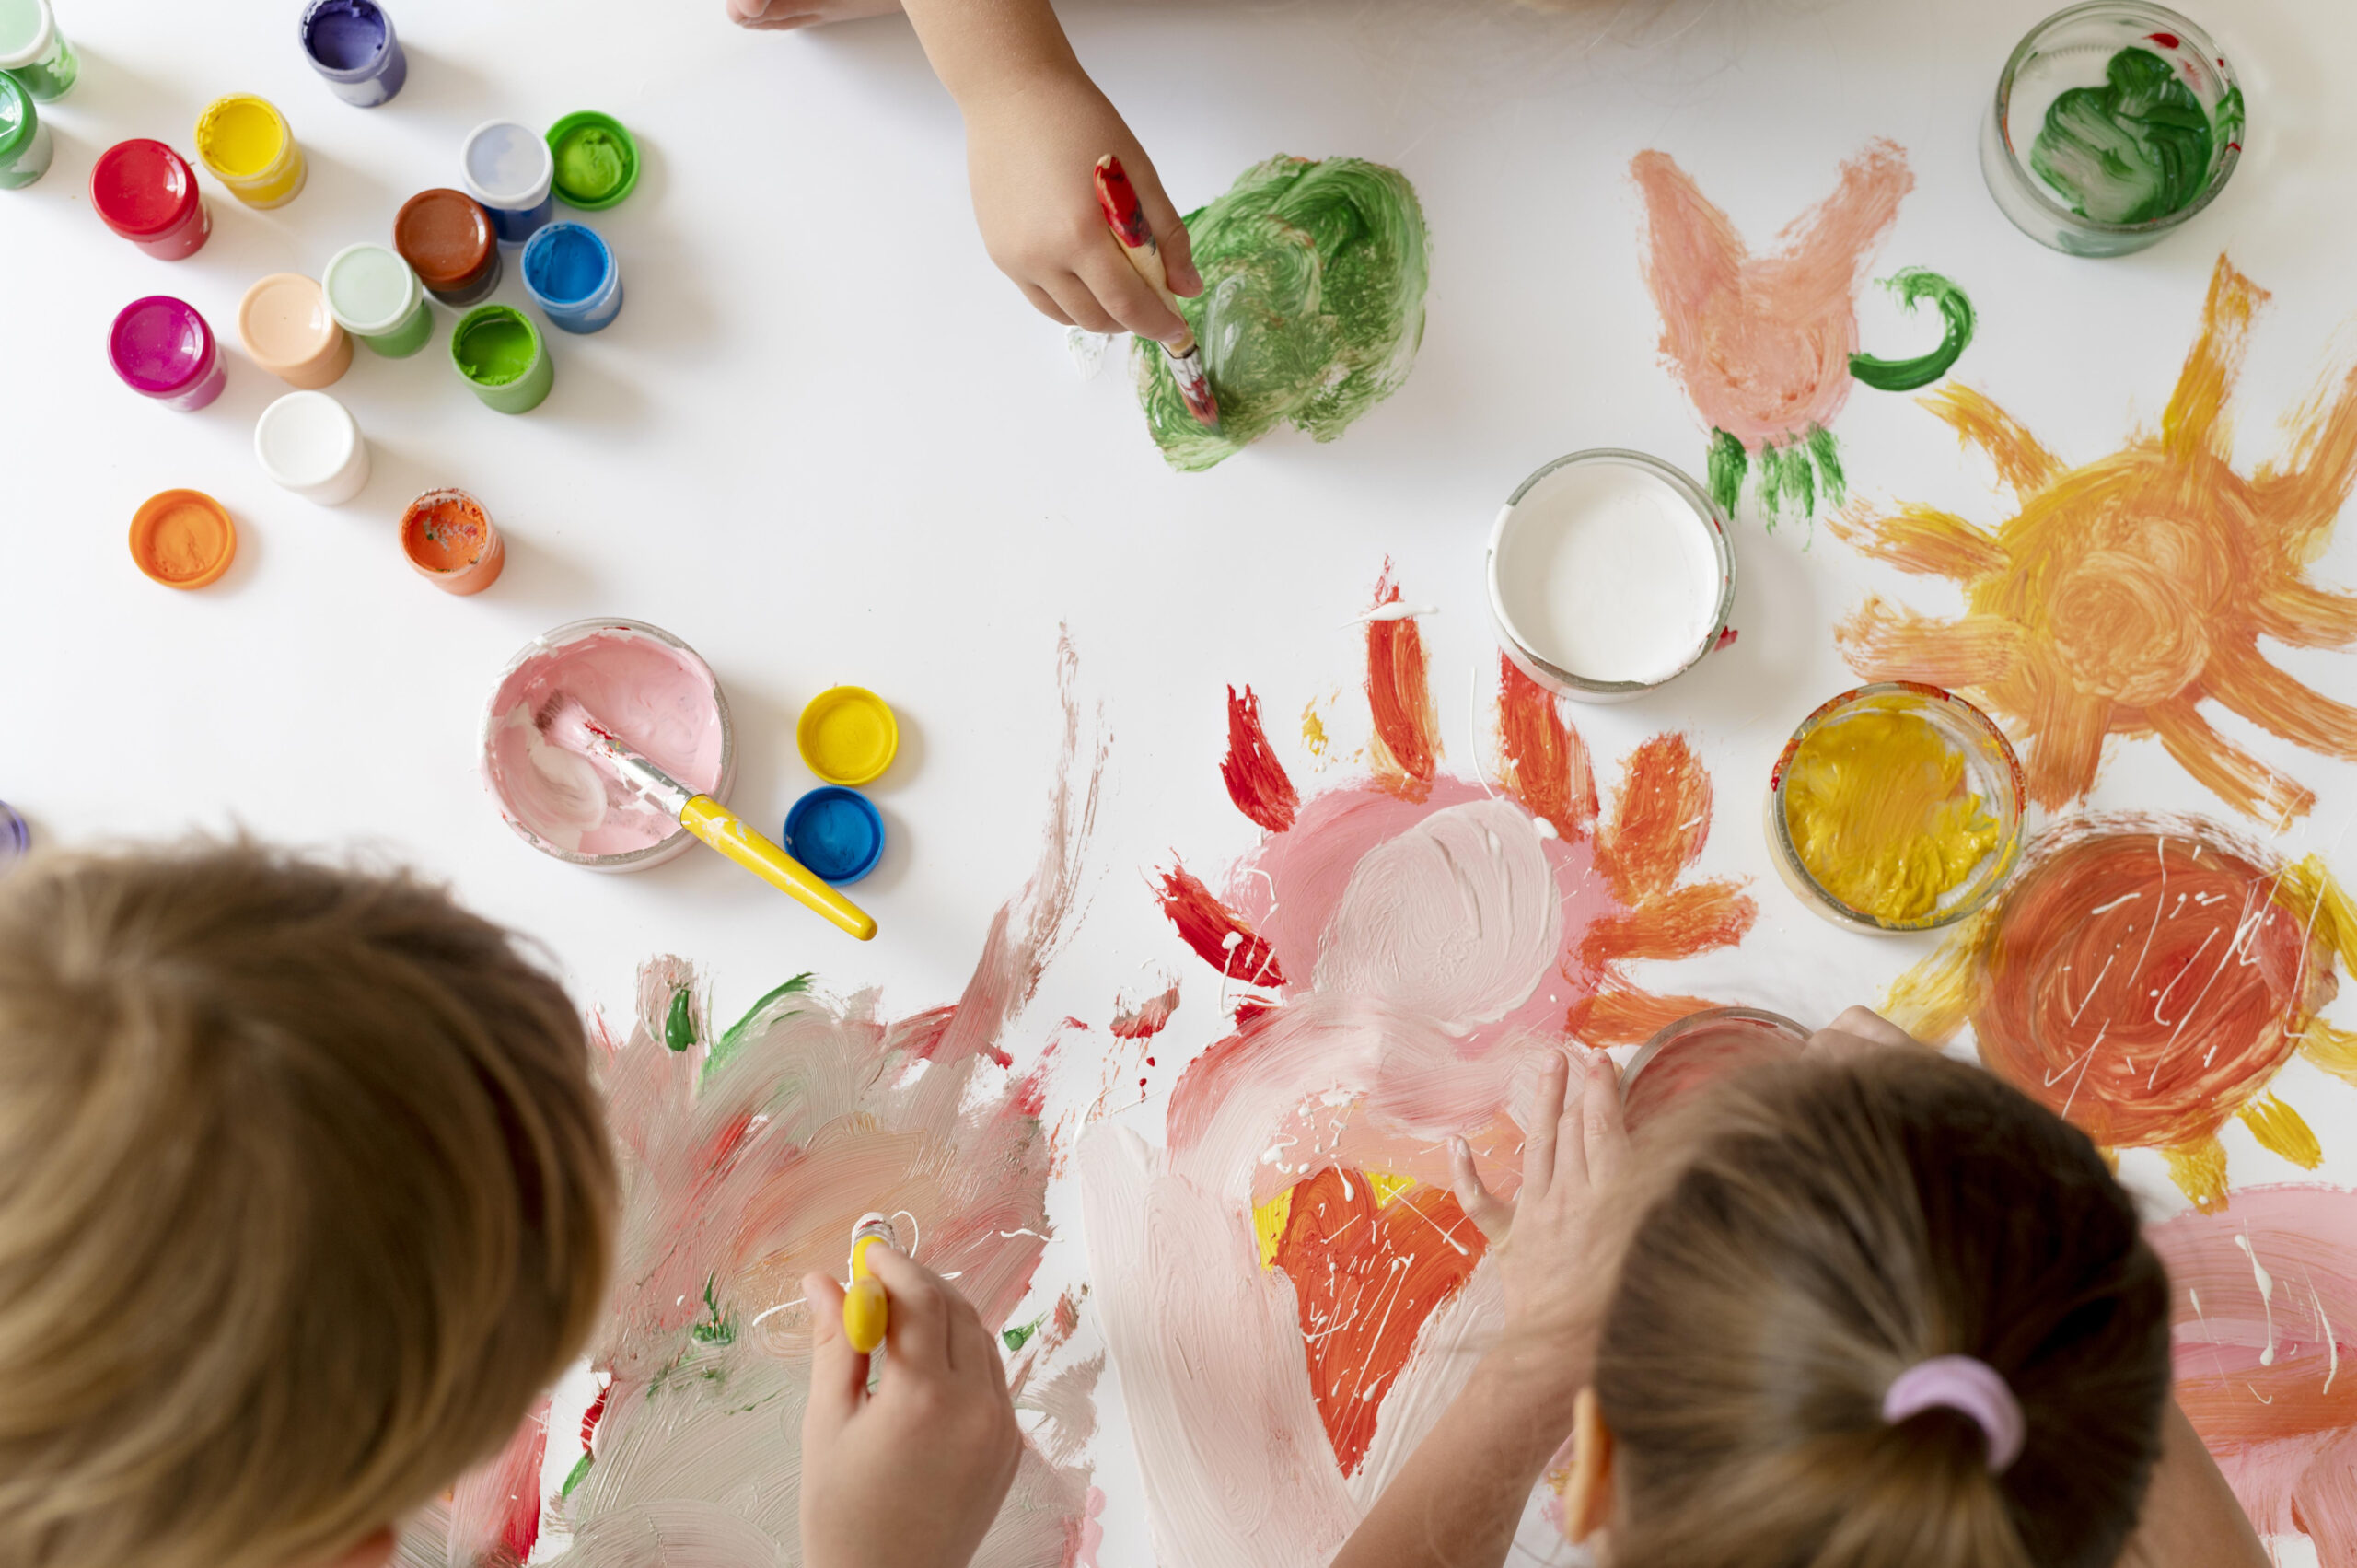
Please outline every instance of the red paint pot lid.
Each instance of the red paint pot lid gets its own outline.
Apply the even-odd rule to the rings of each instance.
[[[193,173],[188,163],[167,145],[151,139],[134,139],[116,144],[101,155],[93,168],[89,188],[94,208],[111,229],[128,238],[146,238],[167,233],[184,221],[200,199]]]

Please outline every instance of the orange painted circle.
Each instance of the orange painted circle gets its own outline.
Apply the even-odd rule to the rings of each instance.
[[[172,489],[153,495],[137,509],[130,528],[129,545],[134,563],[150,579],[175,588],[194,589],[213,584],[227,570],[235,556],[236,531],[228,513],[213,497],[192,489]]]

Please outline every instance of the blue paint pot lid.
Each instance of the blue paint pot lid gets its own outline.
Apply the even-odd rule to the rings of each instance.
[[[855,882],[871,872],[880,858],[884,844],[884,827],[879,812],[867,798],[853,789],[830,785],[809,791],[795,803],[784,819],[783,846],[824,881],[839,885]]]
[[[572,308],[595,298],[605,287],[615,267],[610,250],[594,228],[567,220],[545,223],[525,244],[521,260],[528,289],[545,307]]]

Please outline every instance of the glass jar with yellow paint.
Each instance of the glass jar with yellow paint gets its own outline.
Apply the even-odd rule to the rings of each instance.
[[[1840,925],[1864,932],[1911,932],[1948,925],[1978,910],[1999,891],[2019,858],[2026,799],[2020,761],[1992,720],[1973,705],[1934,686],[1895,682],[1865,685],[1833,698],[1806,717],[1785,747],[1769,781],[1766,829],[1786,883],[1815,912]]]

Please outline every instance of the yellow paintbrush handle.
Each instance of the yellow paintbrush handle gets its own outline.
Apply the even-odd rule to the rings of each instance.
[[[710,846],[815,911],[859,940],[871,940],[877,929],[874,919],[777,845],[746,826],[735,814],[708,796],[698,795],[691,799],[680,814],[681,823]]]

